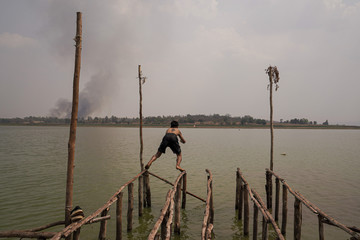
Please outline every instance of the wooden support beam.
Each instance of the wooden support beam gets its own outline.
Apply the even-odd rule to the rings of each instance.
[[[151,175],[159,179],[172,186],[174,186],[174,184],[163,178],[153,173],[149,172],[147,172]],[[201,201],[206,202],[206,200],[190,192],[186,191],[187,194],[194,197],[195,198],[196,198]]]

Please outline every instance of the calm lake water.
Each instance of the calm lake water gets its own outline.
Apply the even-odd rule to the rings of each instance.
[[[63,219],[64,214],[67,153],[69,127],[38,127],[0,126],[0,217],[0,231],[32,228]],[[329,215],[346,225],[360,227],[360,130],[302,130],[283,129],[275,131],[274,170],[294,189],[299,191],[308,199]],[[265,168],[269,167],[270,132],[266,129],[186,129],[181,129],[187,143],[182,145],[183,161],[181,165],[188,172],[188,191],[204,198],[206,197],[206,168],[212,171],[213,177],[215,215],[214,232],[217,239],[249,239],[242,236],[242,224],[235,219],[234,201],[235,197],[235,174],[238,166],[252,188],[258,191],[265,201]],[[104,204],[118,188],[139,172],[139,130],[134,128],[98,127],[79,127],[77,133],[73,206],[80,205],[87,216]],[[149,232],[158,217],[170,186],[151,176],[152,208],[146,210],[143,218],[134,217],[134,229],[132,233],[126,233],[126,222],[123,226],[125,239],[146,239]],[[173,239],[199,239],[205,204],[188,195],[186,209],[181,212],[181,236]],[[179,173],[175,168],[175,156],[169,148],[166,153],[152,165],[150,171],[173,182]],[[144,133],[144,164],[155,153],[166,129],[154,128],[145,128]],[[317,218],[307,208],[303,206],[303,224],[302,233],[303,239],[318,239],[317,230]],[[349,235],[336,228],[325,225],[325,236],[327,240],[350,239]],[[97,239],[99,224],[93,224],[81,228],[81,239]],[[293,196],[288,194],[289,202],[288,229],[287,239],[293,239]],[[115,205],[111,209],[112,220],[108,222],[108,239],[115,239]],[[127,190],[124,194],[124,214],[126,214]],[[135,194],[134,213],[137,213],[137,194]],[[50,231],[58,231],[62,228],[54,228]]]

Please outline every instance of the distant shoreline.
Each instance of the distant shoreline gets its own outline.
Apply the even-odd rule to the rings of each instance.
[[[287,124],[274,124],[274,129],[325,129],[329,130],[334,129],[347,130],[345,129],[354,130],[360,130],[360,126],[335,125],[309,125],[291,124],[293,125]],[[192,128],[205,129],[207,128],[218,129],[269,129],[269,125],[226,125],[200,125],[186,124],[182,124],[179,128]],[[79,127],[111,127],[132,128],[139,128],[139,125],[135,124],[85,124],[80,123],[76,125]],[[23,124],[25,123],[18,124],[10,123],[8,124],[4,123],[0,123],[0,126],[34,126],[43,127],[50,126],[69,127],[71,124],[53,124],[35,123],[31,123]],[[170,126],[166,125],[148,125],[144,124],[143,127],[146,128],[166,128]]]

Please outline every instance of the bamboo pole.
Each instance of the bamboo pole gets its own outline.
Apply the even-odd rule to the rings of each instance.
[[[134,205],[133,207],[134,202],[133,189],[134,184],[132,183],[128,185],[128,204],[127,221],[127,231],[131,231],[133,227],[133,213]]]
[[[105,240],[106,238],[106,232],[107,226],[106,228],[107,222],[107,220],[102,220],[100,224],[100,228],[99,235],[98,239],[101,240]],[[102,217],[107,215],[107,214],[109,210],[109,208],[107,208],[103,210],[101,214]]]
[[[77,20],[75,42],[76,42],[75,49],[75,62],[73,84],[73,91],[72,108],[70,130],[68,146],[68,155],[67,174],[66,191],[65,214],[65,226],[70,225],[71,221],[70,217],[70,213],[72,209],[73,197],[73,191],[74,171],[75,151],[76,131],[78,114],[79,92],[79,85],[81,62],[82,38],[82,13],[77,11]],[[67,240],[71,239],[71,236],[66,238]]]
[[[123,192],[121,192],[117,197],[116,214],[116,240],[122,240],[122,206]]]
[[[294,207],[294,240],[300,240],[301,238],[301,234],[302,216],[302,208],[301,201],[297,198],[295,198]]]

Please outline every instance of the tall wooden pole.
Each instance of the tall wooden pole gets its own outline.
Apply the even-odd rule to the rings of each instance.
[[[273,170],[273,143],[274,139],[273,132],[273,105],[272,100],[273,86],[272,74],[269,74],[270,88],[270,123],[271,141],[270,159],[270,170]],[[270,71],[272,71],[271,69]]]
[[[141,171],[145,170],[144,169],[143,158],[143,138],[142,127],[143,123],[142,108],[142,83],[143,79],[141,69],[141,65],[138,65],[138,69],[139,87],[139,94],[140,98],[139,105],[139,109],[140,127],[140,161]]]
[[[73,194],[74,166],[75,147],[76,133],[78,114],[79,87],[79,83],[81,62],[82,38],[82,13],[77,11],[77,24],[75,40],[76,44],[75,55],[75,63],[73,85],[73,92],[72,109],[71,118],[70,133],[68,145],[68,154],[67,177],[66,193],[65,216],[65,226],[70,225],[70,213],[72,209]],[[70,235],[67,239],[71,239]]]
[[[269,66],[266,70],[267,75],[268,73],[269,79],[269,83],[268,87],[270,88],[270,123],[271,141],[270,160],[270,170],[274,171],[273,170],[273,143],[274,139],[273,132],[273,104],[272,100],[273,90],[273,83],[275,83],[275,90],[276,92],[278,88],[279,76],[279,72],[276,66],[272,67],[273,66]]]

